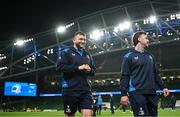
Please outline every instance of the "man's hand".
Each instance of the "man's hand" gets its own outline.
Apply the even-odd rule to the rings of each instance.
[[[91,70],[90,66],[87,64],[85,64],[85,72],[90,72]]]
[[[84,64],[82,65],[81,65],[77,68],[80,70],[86,72],[90,72],[91,70],[90,66],[88,64]]]
[[[80,70],[84,70],[85,68],[85,64],[81,65],[77,68]]]
[[[122,96],[120,102],[122,105],[127,106],[128,104],[128,99],[129,101],[128,96]]]
[[[164,97],[167,97],[169,95],[169,91],[166,87],[164,90],[163,88],[163,93]]]

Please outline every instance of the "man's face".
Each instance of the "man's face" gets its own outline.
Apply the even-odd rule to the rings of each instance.
[[[79,34],[75,36],[73,40],[74,45],[78,48],[85,48],[86,42],[86,37],[82,35]]]
[[[142,46],[147,47],[148,47],[149,43],[149,41],[147,35],[143,34],[138,38],[139,42],[139,44],[140,42]]]

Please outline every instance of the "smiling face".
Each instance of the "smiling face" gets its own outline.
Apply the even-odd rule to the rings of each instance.
[[[74,47],[82,49],[83,48],[85,48],[86,42],[86,37],[84,35],[78,34],[76,35],[75,35],[73,39]]]

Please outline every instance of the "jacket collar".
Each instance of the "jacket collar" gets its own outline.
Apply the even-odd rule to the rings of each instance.
[[[79,54],[78,50],[75,48],[73,47],[75,46],[70,46],[70,49],[75,52]],[[83,50],[83,51],[86,55],[87,51],[84,49]]]

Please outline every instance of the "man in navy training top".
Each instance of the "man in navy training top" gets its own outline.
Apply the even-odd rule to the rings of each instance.
[[[158,69],[156,66],[155,60],[153,55],[145,50],[146,47],[148,47],[149,40],[147,34],[144,32],[136,32],[133,37],[134,49],[125,54],[121,67],[121,78],[120,82],[121,100],[121,104],[123,105],[127,105],[128,103],[128,97],[129,97],[134,116],[157,116],[157,97],[156,92],[157,86],[162,89],[163,89],[163,93],[165,97],[169,95],[169,91],[165,83],[161,80]]]
[[[60,52],[60,56],[58,57],[57,66],[57,70],[61,72],[62,90],[64,105],[64,112],[67,117],[71,117],[75,116],[77,109],[81,112],[83,117],[88,117],[92,116],[93,102],[92,94],[90,85],[89,84],[89,76],[93,76],[95,73],[95,66],[91,55],[85,50],[86,40],[86,35],[82,32],[76,32],[73,38],[73,46],[71,47],[67,47],[61,50]]]

